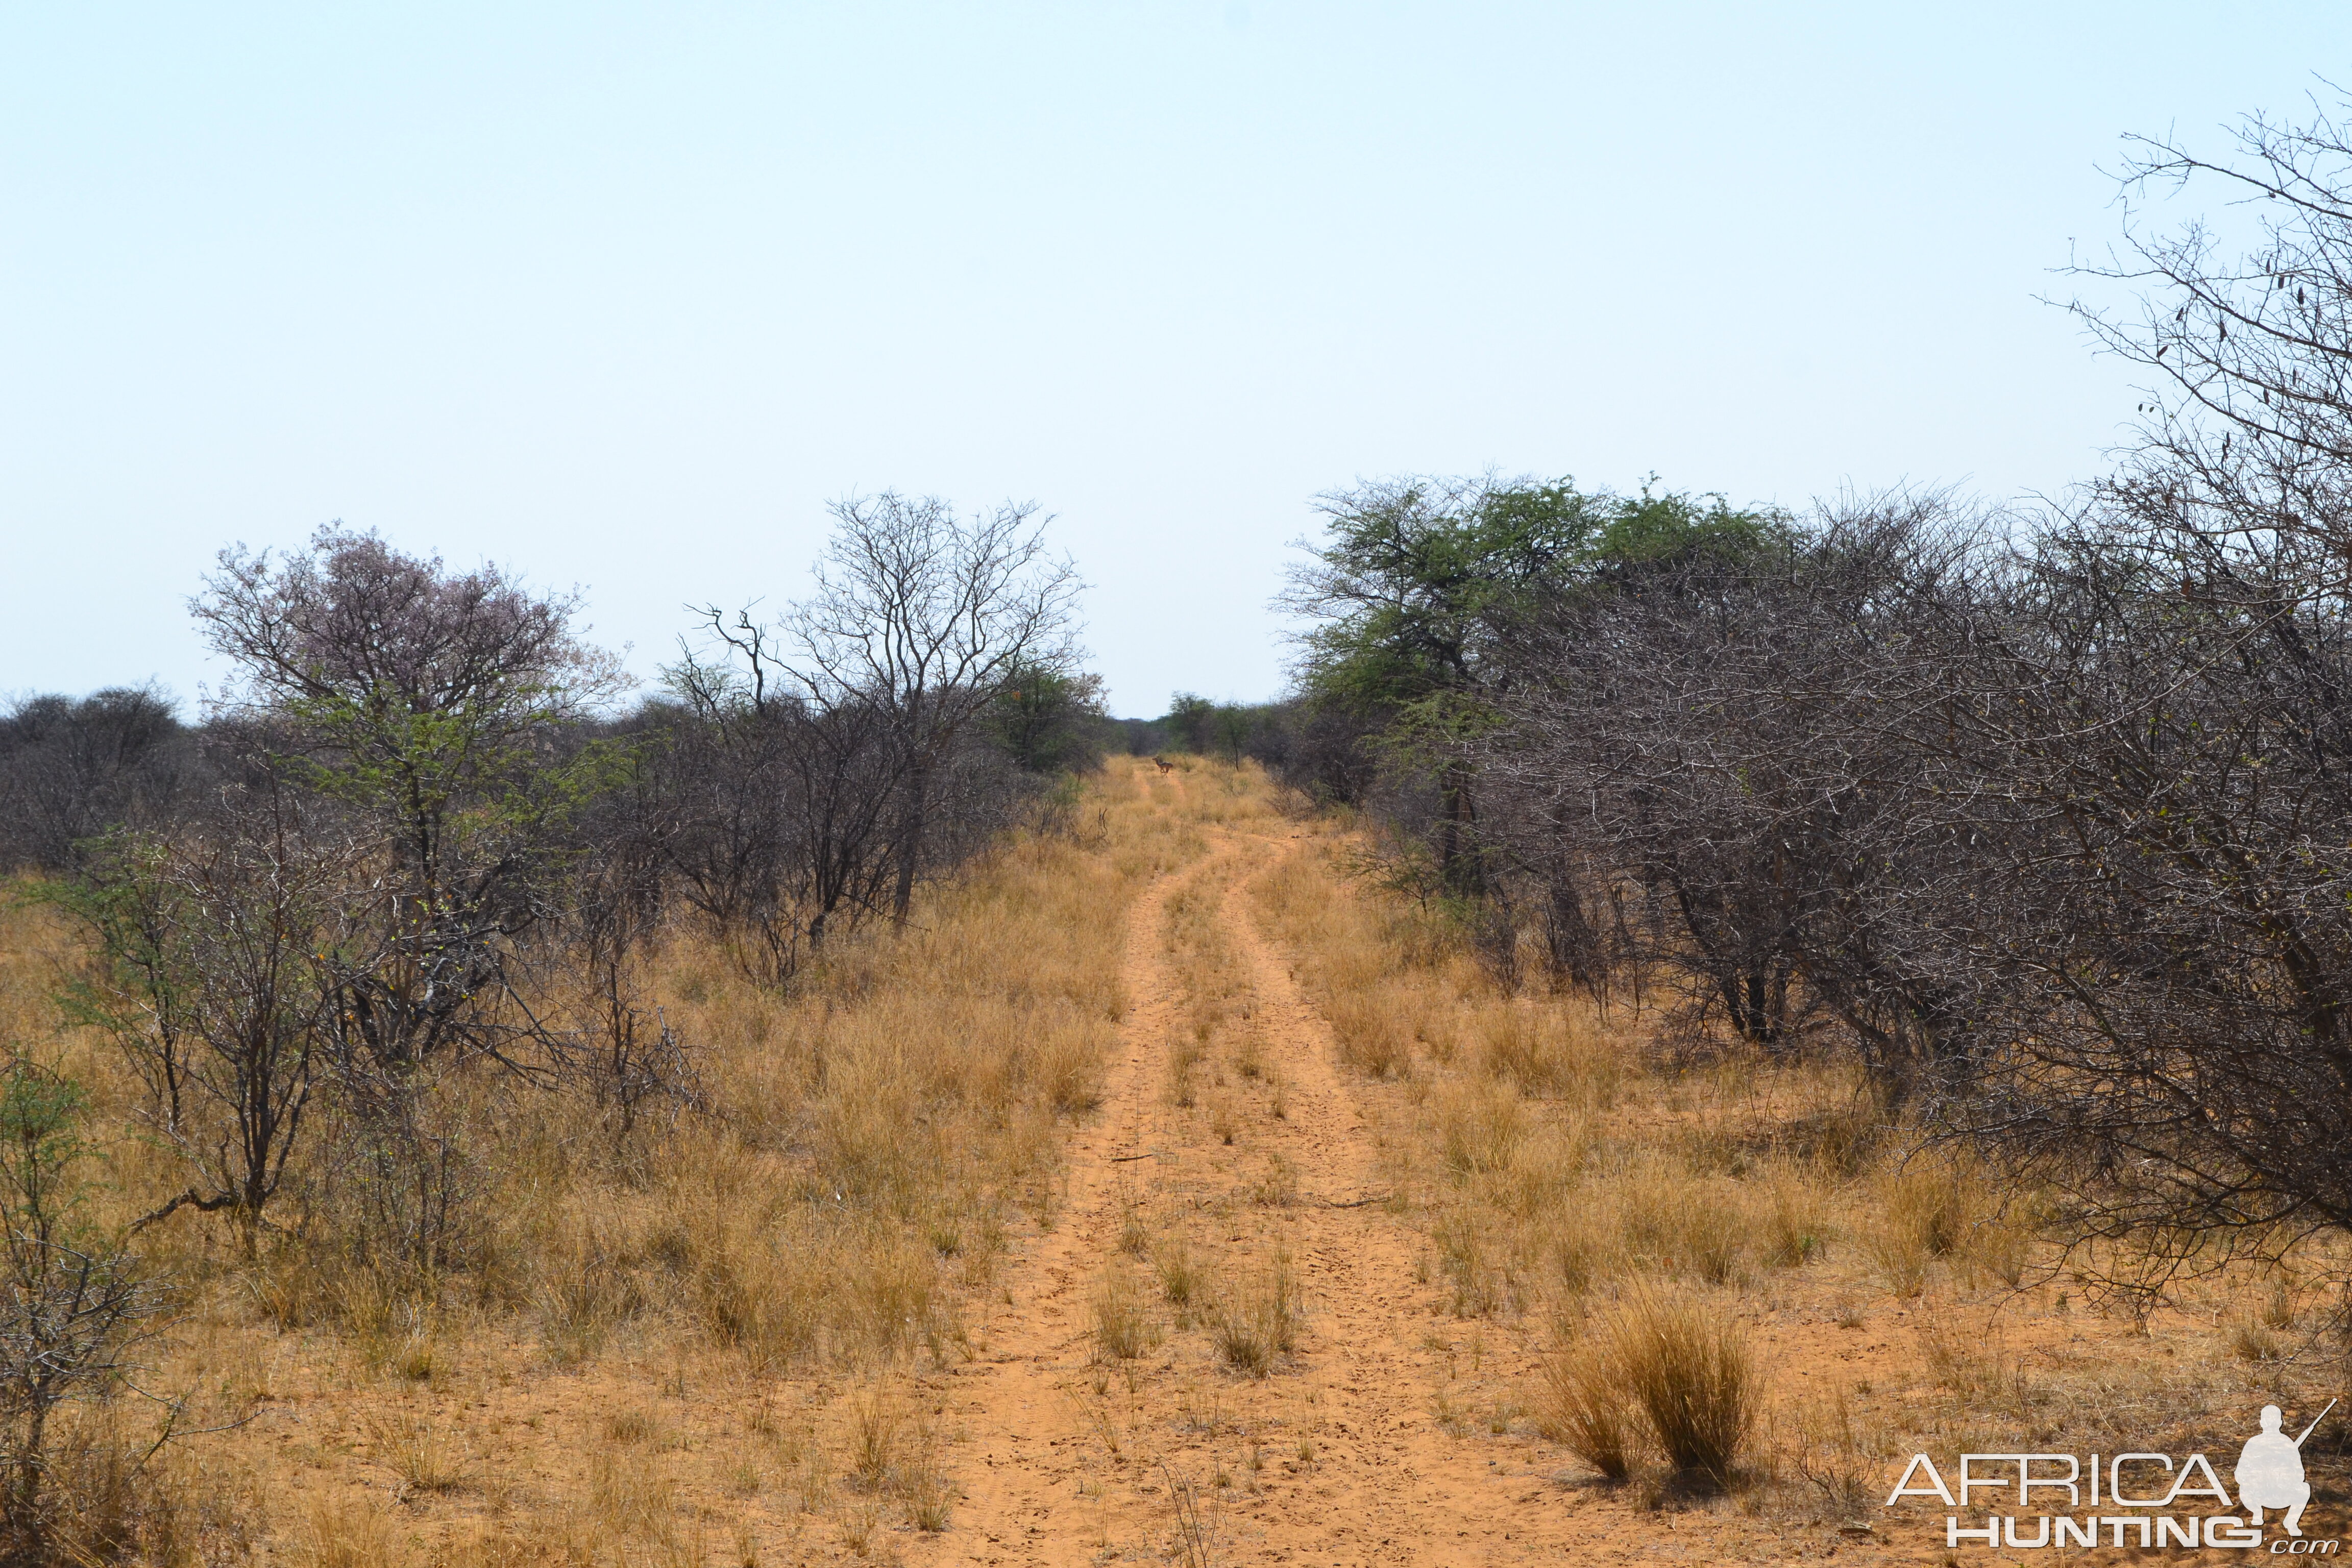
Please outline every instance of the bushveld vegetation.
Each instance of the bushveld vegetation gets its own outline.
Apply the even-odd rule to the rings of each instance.
[[[975,1360],[1007,1248],[1061,1225],[1063,1132],[1095,1121],[1122,1020],[1128,910],[1149,885],[1170,1013],[1141,1106],[1196,1164],[1134,1191],[1079,1300],[1102,1465],[1129,1464],[1162,1391],[1204,1444],[1238,1432],[1247,1458],[1208,1482],[1163,1466],[1174,1557],[1213,1560],[1225,1489],[1251,1499],[1277,1427],[1304,1474],[1320,1463],[1311,1396],[1268,1394],[1315,1354],[1314,1261],[1295,1245],[1307,1208],[1408,1228],[1426,1297],[1435,1427],[1562,1448],[1645,1501],[1850,1520],[1899,1449],[2210,1441],[2265,1398],[2325,1387],[2352,1361],[2352,1191],[2339,1149],[2352,1095],[2352,606],[2347,605],[2352,146],[2329,123],[2247,124],[2231,166],[2152,143],[2132,181],[2231,181],[2268,220],[2241,259],[2200,233],[2137,236],[2113,274],[2147,289],[2144,314],[2081,313],[2155,379],[2137,451],[2063,510],[1989,510],[1937,492],[1846,499],[1802,516],[1656,489],[1625,496],[1555,481],[1402,478],[1337,491],[1287,601],[1303,624],[1297,695],[1260,709],[1181,696],[1160,721],[1110,722],[1068,638],[1076,583],[1023,507],[972,517],[892,493],[844,503],[814,593],[775,618],[706,605],[656,694],[632,703],[566,598],[331,529],[290,556],[225,552],[193,607],[237,680],[194,725],[148,691],[23,700],[0,725],[0,850],[19,877],[0,919],[0,1528],[10,1560],[196,1562],[269,1550],[323,1565],[887,1555],[956,1520],[959,1430],[939,1375]],[[1245,921],[1285,953],[1378,1144],[1380,1192],[1307,1191],[1291,1152],[1351,1169],[1290,1123],[1299,1067],[1267,1026],[1268,965]],[[1180,789],[1105,750],[1197,753]]]
[[[228,551],[194,609],[240,680],[200,730],[183,731],[143,693],[19,705],[8,759],[15,858],[68,875],[24,882],[13,911],[1,1193],[11,1236],[2,1525],[23,1557],[174,1550],[169,1436],[249,1415],[230,1386],[171,1388],[131,1375],[142,1341],[236,1306],[284,1332],[331,1330],[370,1370],[430,1385],[461,1355],[451,1323],[488,1312],[574,1365],[652,1313],[755,1367],[945,1353],[944,1279],[983,1279],[1013,1216],[1043,1205],[1053,1121],[1087,1109],[1118,1001],[1100,942],[1037,930],[1075,900],[1110,903],[1154,856],[1103,842],[1083,866],[1047,863],[1077,828],[1066,770],[1097,742],[1066,637],[1071,578],[1019,508],[964,522],[936,503],[887,496],[846,504],[815,594],[773,626],[711,609],[656,700],[614,721],[613,665],[572,633],[572,606],[490,567],[465,574],[337,530],[288,558]],[[424,1489],[458,1489],[446,1431],[417,1447]],[[915,894],[993,854],[988,877],[965,877],[918,923]]]
[[[1494,963],[1491,932],[1458,905],[1402,890],[1346,816],[1251,886],[1255,909],[1316,1000],[1381,1142],[1386,1208],[1417,1233],[1438,1363],[1429,1410],[1445,1428],[1507,1456],[1530,1436],[1568,1450],[1643,1510],[1663,1505],[1713,1510],[1728,1535],[1871,1520],[1911,1452],[2086,1452],[2128,1430],[2159,1449],[2221,1451],[2266,1401],[2319,1412],[2345,1365],[2338,1243],[2310,1237],[2283,1259],[2179,1270],[2176,1248],[2083,1239],[2056,1190],[1887,1105],[1864,1057],[1821,1040],[1781,1053],[1620,996],[1605,1007],[1544,967],[1536,931],[1515,974]],[[2340,1470],[2340,1438],[2320,1436],[2306,1450],[2315,1478]],[[2108,1281],[2134,1268],[2168,1271],[2167,1284],[2113,1293]]]
[[[2347,794],[2347,145],[2332,125],[2254,122],[2227,166],[2149,143],[2126,185],[2221,182],[2256,213],[2249,254],[2225,255],[2209,230],[2137,235],[2106,276],[2147,288],[2139,311],[2077,310],[2108,345],[2154,374],[2136,454],[2063,510],[1990,511],[1934,492],[1845,499],[1803,517],[1665,492],[1587,493],[1566,482],[1394,479],[1327,497],[1328,535],[1295,579],[1307,707],[1354,725],[1368,784],[1307,754],[1291,776],[1367,805],[1392,837],[1391,876],[1419,898],[1449,903],[1505,979],[1538,965],[1598,1005],[1665,1008],[1693,1043],[1727,1033],[1771,1061],[1848,1060],[1874,1113],[1994,1159],[2047,1201],[2093,1290],[2145,1297],[2184,1268],[2281,1262],[2308,1240],[2343,1240],[2352,1221],[2339,1139],[2352,1095],[2345,1037],[2352,975],[2352,794]]]

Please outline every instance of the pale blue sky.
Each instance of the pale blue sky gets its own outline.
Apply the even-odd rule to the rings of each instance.
[[[835,495],[890,486],[980,501],[1035,498],[1091,583],[1087,639],[1122,712],[1158,712],[1173,688],[1256,698],[1280,686],[1278,622],[1266,605],[1315,492],[1393,471],[1528,470],[1627,488],[1654,469],[1670,485],[1798,506],[1843,485],[1961,481],[1994,496],[2057,489],[2094,472],[2132,405],[2126,377],[2033,295],[2068,287],[2047,270],[2116,231],[2108,182],[2122,132],[2211,129],[2351,73],[2352,8],[2324,5],[1705,5],[1224,4],[108,5],[0,5],[0,692],[161,679],[185,698],[208,676],[182,605],[221,543],[291,544],[331,518],[586,592],[595,629],[648,675],[684,623],[681,602],[796,593]]]

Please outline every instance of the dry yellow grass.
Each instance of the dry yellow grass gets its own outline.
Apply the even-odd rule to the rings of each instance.
[[[1225,1364],[1253,1377],[1265,1377],[1281,1358],[1290,1355],[1297,1347],[1304,1311],[1295,1268],[1288,1252],[1277,1246],[1264,1264],[1244,1279],[1230,1282],[1212,1317],[1212,1332]]]
[[[1613,1481],[1626,1479],[1633,1465],[1636,1433],[1645,1433],[1670,1467],[1721,1487],[1732,1481],[1758,1412],[1758,1378],[1743,1334],[1734,1319],[1689,1299],[1641,1289],[1593,1320],[1581,1333],[1547,1357],[1538,1427]]]
[[[1159,1343],[1158,1327],[1147,1303],[1142,1287],[1126,1268],[1116,1268],[1097,1285],[1093,1300],[1094,1332],[1099,1353],[1114,1360],[1128,1361],[1141,1356]]]

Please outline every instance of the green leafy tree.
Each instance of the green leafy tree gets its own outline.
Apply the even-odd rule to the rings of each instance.
[[[1172,695],[1169,712],[1160,722],[1172,750],[1207,755],[1213,746],[1217,704],[1206,698],[1190,692],[1178,692]]]
[[[1479,892],[1486,881],[1468,841],[1476,809],[1463,743],[1496,721],[1492,699],[1509,683],[1509,633],[1559,595],[1621,588],[1671,563],[1703,558],[1733,561],[1785,537],[1788,525],[1774,512],[1735,509],[1723,500],[1643,489],[1637,497],[1580,490],[1570,481],[1402,477],[1319,497],[1325,537],[1300,544],[1310,557],[1296,567],[1281,605],[1307,621],[1296,674],[1308,701],[1373,722],[1392,763],[1433,778],[1438,804],[1434,847],[1440,879],[1454,892]]]
[[[1029,773],[1047,773],[1091,767],[1100,757],[1105,715],[1099,675],[1077,673],[1036,659],[1023,659],[1005,672],[988,717],[994,737],[1021,768]]]
[[[1474,891],[1482,880],[1466,851],[1465,831],[1474,815],[1470,777],[1458,763],[1433,761],[1434,746],[1480,723],[1495,634],[1512,611],[1561,579],[1601,524],[1593,501],[1568,482],[1412,478],[1377,481],[1320,498],[1326,533],[1294,574],[1284,605],[1310,622],[1301,640],[1298,680],[1309,701],[1381,726],[1399,762],[1435,776],[1438,803],[1435,850],[1441,879],[1454,891]]]
[[[1316,700],[1389,718],[1438,693],[1475,691],[1483,683],[1494,627],[1516,605],[1556,581],[1577,561],[1601,522],[1594,501],[1570,483],[1412,478],[1377,481],[1319,498],[1326,537],[1303,546],[1311,558],[1296,568],[1282,604],[1311,623],[1301,638],[1300,683]]]

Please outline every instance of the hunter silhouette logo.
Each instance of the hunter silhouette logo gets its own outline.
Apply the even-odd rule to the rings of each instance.
[[[2312,1495],[2301,1447],[2336,1405],[2333,1399],[2297,1436],[2286,1435],[2281,1407],[2266,1405],[2259,1415],[2260,1430],[2242,1444],[2231,1479],[2237,1489],[2236,1505],[2207,1455],[2194,1452],[2179,1462],[2168,1454],[2142,1450],[2106,1456],[2051,1453],[1969,1453],[1959,1456],[1958,1470],[1948,1482],[1927,1454],[1915,1454],[1885,1502],[1890,1509],[1907,1497],[1934,1498],[1956,1511],[1945,1517],[1947,1548],[1973,1544],[2011,1550],[2110,1546],[2253,1549],[2263,1547],[2264,1511],[2279,1510],[2284,1536],[2268,1543],[2273,1555],[2334,1555],[2337,1541],[2305,1539],[2300,1521]],[[2016,1512],[1968,1519],[1973,1492],[1991,1491],[1993,1507],[2013,1500]],[[2032,1512],[2037,1503],[2047,1509],[2064,1492],[2066,1513]]]
[[[2334,1401],[2298,1436],[2290,1440],[2282,1432],[2283,1413],[2278,1405],[2265,1405],[2261,1413],[2261,1432],[2245,1442],[2234,1472],[2242,1506],[2247,1510],[2249,1525],[2261,1526],[2264,1509],[2286,1509],[2282,1525],[2290,1536],[2301,1537],[2300,1519],[2312,1493],[2302,1465],[2301,1446],[2334,1405]]]

